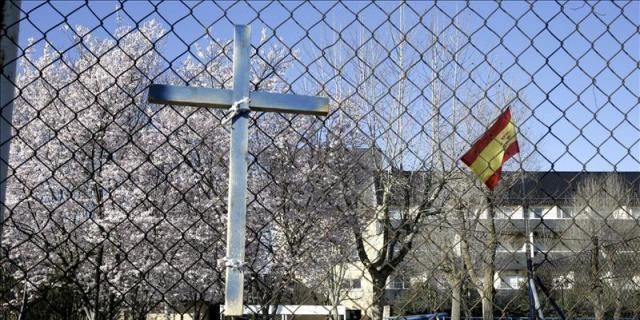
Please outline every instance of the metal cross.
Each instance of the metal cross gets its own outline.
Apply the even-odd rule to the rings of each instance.
[[[316,115],[326,115],[328,111],[328,98],[320,97],[259,92],[249,92],[250,62],[250,26],[236,25],[234,36],[233,69],[233,90],[163,85],[150,85],[148,102],[164,104],[233,109],[230,145],[227,244],[226,252],[225,316],[241,316],[243,312],[243,278],[242,265],[244,264],[247,178],[248,126],[247,111],[281,112]]]

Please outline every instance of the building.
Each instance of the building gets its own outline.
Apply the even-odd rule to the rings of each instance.
[[[504,178],[510,186],[501,191],[500,201],[494,206],[494,218],[490,220],[487,207],[476,208],[477,220],[471,233],[482,234],[489,223],[493,222],[497,239],[494,264],[495,269],[493,286],[496,292],[495,304],[507,305],[519,296],[522,300],[527,276],[527,257],[531,256],[540,276],[545,278],[545,283],[553,290],[568,290],[579,287],[589,270],[585,269],[593,259],[594,253],[601,265],[598,278],[620,280],[603,280],[613,287],[628,290],[640,290],[640,271],[633,270],[631,260],[640,248],[640,192],[640,172],[531,172],[520,178],[514,172],[505,172]],[[449,231],[436,231],[441,235],[441,239],[434,239],[434,224],[443,229],[442,221],[426,219],[426,223],[421,226],[423,245],[414,247],[410,257],[388,277],[384,291],[385,301],[397,312],[403,295],[419,284],[431,283],[431,289],[440,290],[450,295],[451,289],[445,273],[439,269],[438,259],[461,259],[462,251],[460,237],[455,231],[456,224],[448,223]],[[373,281],[355,253],[350,262],[337,267],[343,268],[345,296],[342,304],[349,308],[370,309],[375,300]],[[381,224],[375,220],[366,227],[366,252],[372,257],[383,247]],[[402,211],[412,210],[413,204],[396,203],[388,210],[389,228],[397,228],[402,221]],[[448,307],[447,302],[435,298],[431,306],[425,306],[425,311],[445,311]],[[439,240],[447,244],[452,257],[442,256],[442,247],[433,247]],[[605,181],[609,177],[620,183],[620,189],[615,189]],[[380,196],[374,200],[380,206]],[[381,189],[376,185],[375,190]]]
[[[534,264],[541,264],[540,268],[545,268],[544,264],[550,264],[567,265],[562,261],[585,251],[585,244],[594,233],[609,231],[622,233],[607,241],[623,241],[640,235],[640,227],[637,222],[640,217],[640,172],[624,172],[616,174],[624,184],[628,194],[623,195],[607,194],[606,186],[601,186],[602,193],[609,199],[575,199],[580,197],[579,185],[584,185],[586,179],[604,180],[611,173],[603,172],[537,172],[531,174],[519,187],[516,183],[510,190],[510,194],[496,214],[496,224],[500,227],[501,233],[500,243],[496,251],[498,269],[501,270],[495,289],[508,291],[519,289],[526,278],[527,242],[534,247]],[[595,208],[599,202],[616,202],[620,204],[614,208],[606,203],[599,208]],[[595,228],[597,224],[605,224],[608,226]],[[568,270],[566,277],[571,277],[571,270]]]

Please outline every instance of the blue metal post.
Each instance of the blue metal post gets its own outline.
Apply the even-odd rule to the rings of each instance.
[[[225,316],[241,316],[243,312],[243,272],[240,266],[231,266],[229,260],[238,264],[244,263],[245,243],[247,172],[248,140],[248,116],[245,112],[236,114],[232,120],[230,144],[229,174],[228,214],[227,237],[227,258],[225,290]],[[234,36],[233,71],[234,84],[233,91],[233,101],[240,101],[249,97],[250,57],[250,26],[236,26]],[[239,106],[241,110],[250,108],[247,100]]]

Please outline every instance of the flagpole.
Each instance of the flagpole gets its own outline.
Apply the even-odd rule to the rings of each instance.
[[[520,168],[520,174],[523,212],[523,217],[525,221],[525,231],[528,238],[528,250],[524,250],[527,257],[527,275],[529,290],[528,294],[529,302],[529,320],[535,320],[536,318],[543,320],[545,319],[541,306],[534,279],[534,274],[533,259],[535,255],[535,250],[533,233],[531,232],[529,227],[530,213],[528,204],[525,199],[526,193],[523,163],[522,156],[519,152],[517,155]],[[525,216],[525,212],[528,214]]]
[[[535,320],[537,310],[537,315],[540,319],[544,319],[533,279],[533,266],[532,259],[535,252],[535,248],[533,242],[533,234],[529,229],[529,222],[528,205],[525,199],[525,187],[523,163],[517,140],[517,129],[512,121],[510,108],[506,107],[484,134],[473,143],[471,147],[461,158],[462,162],[468,166],[485,184],[492,193],[495,186],[499,183],[501,170],[504,163],[513,156],[518,155],[520,170],[520,175],[522,195],[522,208],[526,235],[529,239],[525,243],[525,254],[526,252],[529,292],[529,300],[530,310],[529,319]],[[524,216],[525,211],[528,214]]]
[[[561,320],[565,320],[566,318],[560,307],[552,297],[547,289],[543,284],[540,278],[536,275],[534,275],[534,269],[532,260],[535,254],[533,242],[533,237],[529,235],[529,217],[527,216],[525,220],[525,231],[529,237],[530,248],[531,252],[527,252],[527,264],[528,284],[529,288],[528,293],[529,307],[529,320],[535,320],[537,315],[541,319],[544,319],[543,311],[540,305],[537,293],[536,283],[538,284],[556,312]],[[521,191],[522,192],[523,214],[525,209],[525,187],[523,163],[521,154],[518,152],[518,158],[520,169]],[[528,205],[527,207],[527,213],[528,211]]]
[[[518,158],[521,189],[521,199],[525,229],[525,234],[527,238],[525,250],[527,269],[528,300],[529,306],[528,320],[536,320],[536,300],[534,297],[534,292],[535,288],[533,280],[533,269],[531,257],[533,254],[533,246],[531,242],[532,240],[530,236],[529,223],[529,211],[525,199],[525,187],[523,163],[521,154],[518,152]]]

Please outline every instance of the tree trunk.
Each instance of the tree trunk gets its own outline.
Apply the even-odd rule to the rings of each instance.
[[[100,315],[100,298],[101,276],[102,278],[101,272],[101,268],[103,263],[104,253],[104,248],[102,243],[98,247],[98,252],[97,252],[95,272],[96,272],[95,277],[95,284],[96,288],[95,289],[94,304],[93,309],[90,315],[87,317],[92,320],[99,320],[103,318]]]
[[[603,305],[602,296],[602,290],[603,290],[601,282],[600,277],[599,252],[599,240],[598,236],[592,236],[591,241],[592,248],[591,253],[591,270],[590,274],[592,290],[592,297],[591,301],[593,306],[595,320],[605,320],[605,309]]]
[[[472,306],[470,306],[468,299],[470,292],[470,290],[467,283],[463,283],[462,286],[462,294],[463,300],[461,301],[464,312],[464,319],[468,319],[472,317]]]
[[[341,299],[342,286],[344,281],[345,272],[346,268],[339,267],[333,268],[329,271],[329,284],[330,288],[329,293],[329,298],[331,305],[331,320],[339,320],[340,318],[338,314],[338,306],[340,305]]]
[[[464,261],[461,265],[457,264],[460,259],[461,252],[457,252],[455,248],[460,240],[458,234],[455,235],[453,246],[447,248],[447,250],[445,262],[449,264],[448,271],[446,272],[446,276],[449,286],[451,289],[451,320],[460,320],[461,313],[464,272]]]
[[[386,304],[385,289],[387,279],[389,275],[377,273],[373,275],[370,271],[373,287],[373,302],[368,313],[372,320],[382,320],[383,316],[383,309]]]
[[[335,320],[339,320],[340,318],[338,312],[338,308],[337,310],[338,305],[337,304],[333,304],[331,308],[331,313],[330,311],[331,316],[330,319]]]
[[[27,283],[23,289],[23,295],[21,304],[20,309],[17,320],[22,320],[25,312],[25,307],[27,303]]]
[[[605,320],[605,310],[601,307],[597,306],[599,307],[594,306],[594,319],[597,320]]]
[[[164,306],[164,310],[165,320],[170,320],[170,313],[169,308],[167,303],[165,301]]]
[[[204,319],[209,320],[219,320],[220,318],[220,311],[219,313],[220,308],[220,304],[218,303],[213,303],[209,302],[206,304],[207,308]]]
[[[194,308],[193,316],[193,320],[201,320],[201,314],[200,310],[201,306],[201,299],[200,299],[198,294],[196,294],[195,293],[193,301],[195,303],[193,304]]]
[[[493,295],[491,294],[492,295],[483,294],[481,298],[482,302],[482,316],[483,320],[492,320],[494,319],[493,310]]]
[[[461,312],[462,287],[462,283],[461,281],[457,281],[452,285],[451,289],[452,289],[451,312],[451,320],[460,320]]]
[[[497,244],[497,237],[495,227],[495,217],[494,206],[490,195],[487,197],[488,209],[488,219],[487,246],[483,255],[483,281],[482,285],[483,289],[481,294],[482,302],[482,306],[483,320],[494,320],[493,311],[493,307],[495,292],[494,286],[495,264],[495,259]]]
[[[614,320],[620,320],[622,315],[622,306],[623,306],[619,296],[617,297],[616,297],[614,313],[613,316]]]

